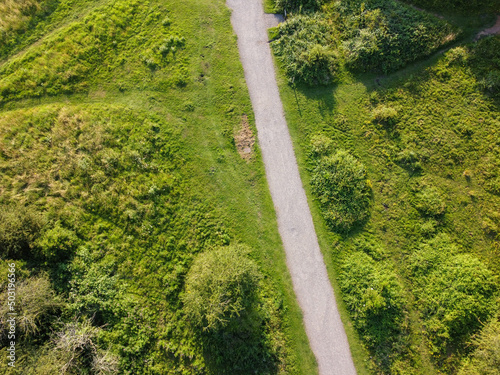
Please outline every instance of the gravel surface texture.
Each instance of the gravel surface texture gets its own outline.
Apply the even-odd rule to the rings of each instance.
[[[331,285],[319,246],[307,200],[302,184],[278,89],[273,62],[267,36],[267,28],[274,26],[281,20],[279,16],[264,14],[261,0],[227,0],[227,5],[232,11],[231,23],[238,38],[238,46],[255,115],[259,144],[262,152],[268,182],[277,215],[279,228],[286,254],[287,263],[292,279],[294,290],[303,313],[305,327],[312,350],[316,358],[321,375],[347,375],[356,374],[344,328],[338,312],[333,289]]]

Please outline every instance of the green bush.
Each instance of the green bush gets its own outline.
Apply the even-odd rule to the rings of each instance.
[[[39,235],[46,222],[43,216],[31,208],[18,205],[13,205],[9,206],[0,206],[0,255],[2,258],[21,259],[32,259],[33,255],[32,251]]]
[[[332,41],[331,29],[323,17],[316,15],[311,17],[305,16],[300,16],[294,17],[287,22],[280,24],[278,31],[278,39],[272,43],[273,50],[283,64],[286,74],[291,82],[300,82],[310,85],[327,84],[333,82],[336,78],[336,73],[340,63],[337,52],[331,47]]]
[[[261,277],[256,266],[248,257],[248,250],[238,244],[227,247],[223,247],[200,254],[195,260],[186,278],[186,289],[183,298],[184,312],[193,325],[205,331],[217,331],[233,328],[241,324],[248,318],[256,299],[256,294]]]
[[[403,3],[391,0],[371,0],[367,1],[353,0],[342,0],[338,9],[344,23],[342,36],[344,40],[343,44],[348,66],[357,71],[379,71],[387,73],[401,68],[409,63],[429,55],[440,46],[449,42],[457,36],[458,30],[446,22],[432,15],[417,10]]]
[[[314,159],[329,155],[333,149],[333,140],[328,137],[322,134],[318,134],[313,136],[312,136],[310,141],[311,147],[311,155]]]
[[[483,263],[473,256],[466,254],[457,254],[457,249],[445,235],[439,235],[434,239],[424,244],[410,257],[410,275],[414,288],[414,293],[421,312],[425,327],[425,333],[430,339],[432,352],[436,354],[445,354],[449,345],[457,346],[464,343],[465,339],[479,330],[482,322],[487,321],[497,308],[495,297],[497,290],[497,280],[491,271],[487,269]]]
[[[392,352],[401,340],[401,335],[406,314],[404,310],[405,301],[403,289],[395,274],[389,270],[388,265],[383,263],[376,263],[369,255],[359,252],[354,252],[346,257],[341,264],[341,272],[339,276],[340,284],[344,301],[351,316],[354,325],[371,349],[375,351],[378,360],[383,367],[390,368],[390,361],[388,353]]]
[[[63,304],[61,300],[55,293],[51,286],[49,279],[46,275],[41,275],[22,280],[17,279],[16,298],[14,307],[17,314],[16,331],[23,339],[32,338],[40,338],[49,333],[52,325],[60,314]],[[8,296],[6,289],[0,293],[0,339],[7,341],[7,330],[9,325],[7,323],[9,308],[7,304]]]
[[[41,255],[47,262],[52,263],[58,261],[63,261],[68,259],[72,256],[78,245],[79,240],[74,232],[61,226],[58,222],[54,227],[44,232],[42,236],[38,240],[36,246]]]
[[[442,197],[440,192],[434,186],[422,185],[424,186],[417,187],[413,198],[412,203],[416,209],[426,216],[437,217],[442,215],[445,213],[446,205]]]
[[[398,114],[397,110],[391,107],[384,105],[379,105],[373,110],[372,115],[372,120],[380,124],[388,126],[392,126],[396,124],[398,119]]]
[[[371,182],[367,179],[367,175],[364,165],[346,151],[340,150],[333,155],[323,157],[317,164],[313,172],[311,180],[312,191],[318,199],[320,203],[323,215],[327,223],[333,230],[344,233],[349,231],[357,225],[364,223],[368,218],[370,213],[371,199]]]

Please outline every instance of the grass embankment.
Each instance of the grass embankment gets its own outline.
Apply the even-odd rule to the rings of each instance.
[[[2,44],[5,57],[0,66],[0,214],[2,218],[0,233],[2,302],[6,299],[7,264],[16,263],[19,309],[24,323],[18,326],[16,369],[12,373],[54,374],[64,368],[70,373],[229,374],[257,372],[273,374],[315,374],[316,370],[289,279],[259,151],[254,142],[255,132],[251,108],[227,9],[223,1],[170,2],[148,1],[101,1],[97,3],[60,0],[45,14],[45,2],[34,2],[29,11],[11,9],[20,19],[11,21],[11,35]],[[197,254],[240,242],[250,249],[244,254],[257,265],[259,286],[240,324],[234,315],[221,317],[234,320],[230,330],[203,331],[189,322],[183,310],[184,279]],[[7,361],[1,360],[0,368],[7,373]],[[0,350],[5,360],[7,346]]]
[[[491,37],[473,45],[461,46],[389,76],[347,74],[339,77],[339,84],[316,87],[289,85],[285,66],[281,67],[280,85],[282,98],[320,242],[335,289],[342,298],[341,308],[358,368],[363,374],[364,348],[370,355],[365,364],[370,373],[414,374],[425,373],[467,374],[480,368],[494,371],[497,355],[492,351],[485,352],[485,343],[498,338],[499,243],[498,128],[500,117],[498,93],[500,86],[500,37]],[[339,189],[329,184],[352,169],[349,175],[357,187]],[[359,195],[366,183],[371,187],[371,205],[359,213],[361,202]],[[345,227],[352,215],[364,216],[369,213],[367,220]],[[362,181],[365,170],[368,181]]]

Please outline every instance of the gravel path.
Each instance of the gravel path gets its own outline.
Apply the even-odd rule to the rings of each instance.
[[[238,38],[238,46],[255,115],[259,143],[262,153],[271,194],[277,214],[279,230],[284,244],[288,266],[297,298],[302,310],[306,330],[310,344],[317,361],[321,375],[347,375],[356,374],[347,339],[338,311],[333,291],[319,247],[306,197],[299,174],[292,143],[285,119],[276,81],[274,67],[268,42],[267,28],[276,25],[279,20],[277,16],[263,14],[262,0],[227,0],[227,5],[233,11],[231,21]]]

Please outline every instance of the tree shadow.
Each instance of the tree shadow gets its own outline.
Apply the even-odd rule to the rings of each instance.
[[[203,353],[205,361],[210,373],[221,375],[276,374],[278,373],[277,359],[266,343],[266,339],[261,327],[250,327],[246,324],[240,324],[231,328],[209,333],[204,333],[202,337]]]

